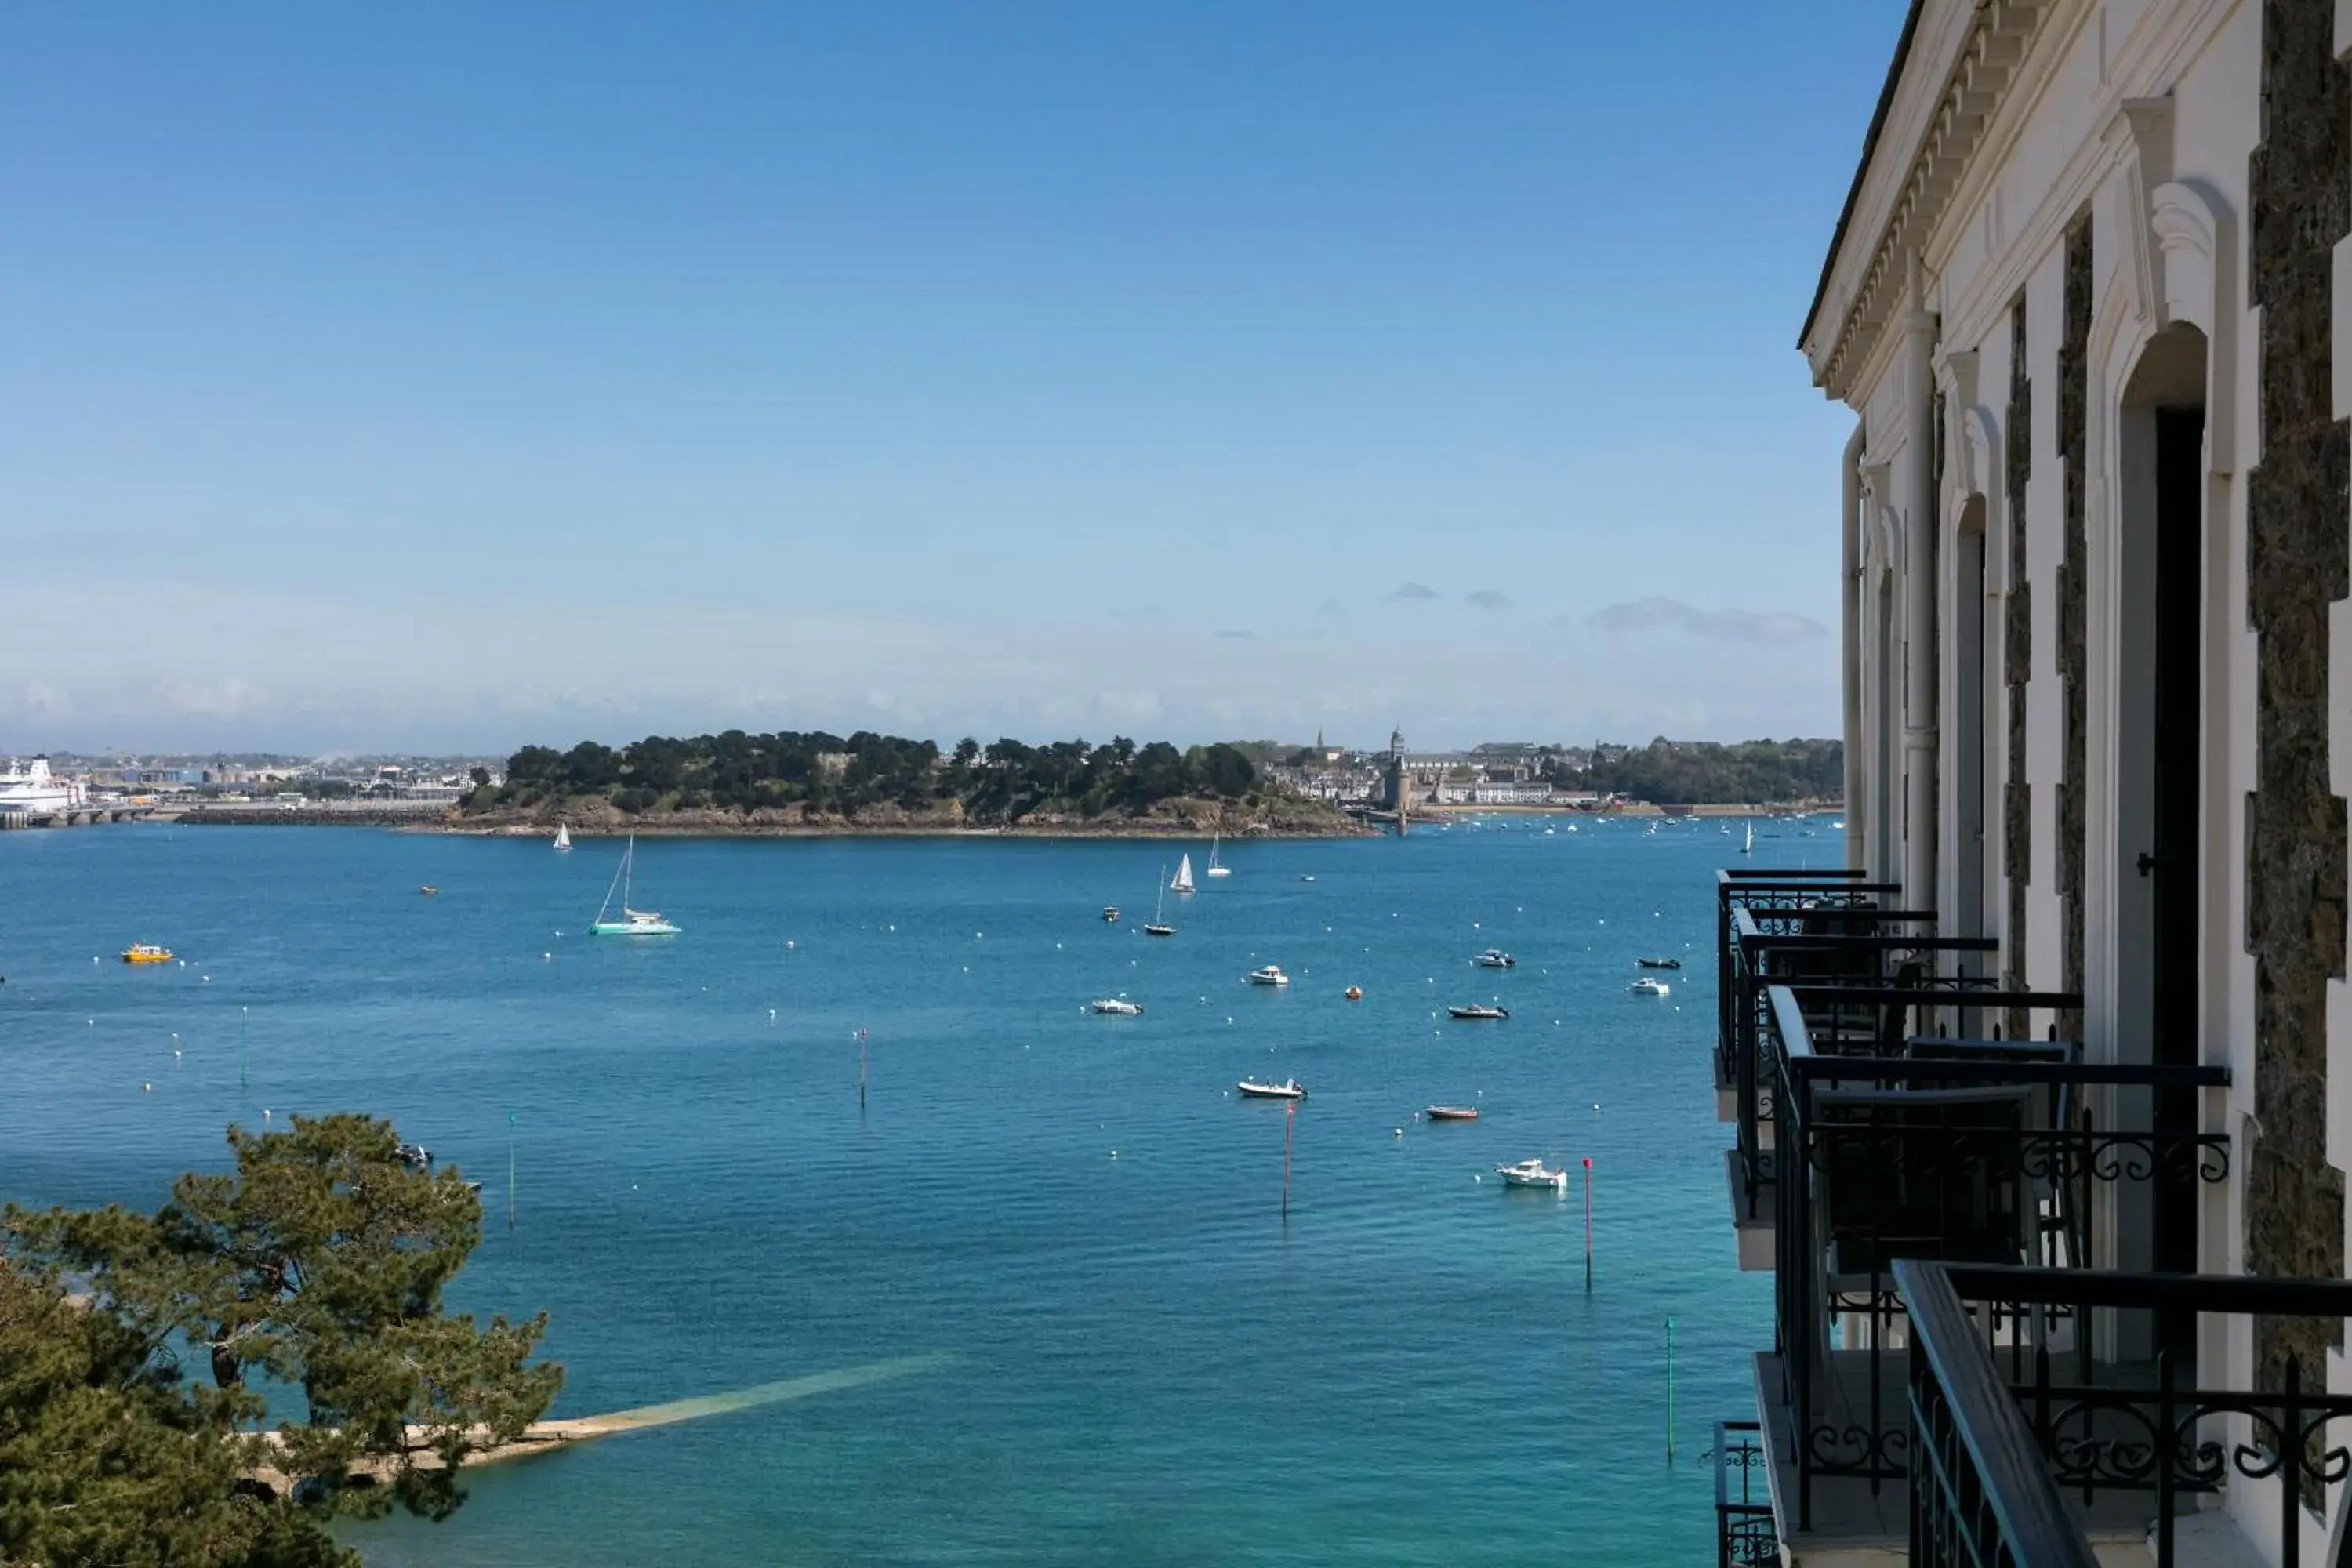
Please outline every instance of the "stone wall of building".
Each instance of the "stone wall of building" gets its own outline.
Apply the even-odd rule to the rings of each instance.
[[[2063,554],[2057,575],[2057,664],[2062,708],[2063,772],[2057,793],[2057,882],[2065,912],[2062,934],[2061,989],[2079,993],[2084,985],[2087,773],[2087,358],[2094,288],[2092,224],[2087,213],[2067,229],[2063,247],[2063,334],[2058,357],[2058,439],[2063,487]],[[2081,1014],[2062,1015],[2058,1026],[2064,1037],[2082,1038]]]
[[[2347,595],[2347,517],[2352,517],[2352,436],[2332,412],[2332,249],[2352,226],[2352,99],[2334,47],[2334,8],[2300,0],[2264,0],[2262,143],[2250,159],[2249,301],[2261,309],[2260,374],[2261,462],[2248,477],[2248,613],[2258,639],[2256,789],[2249,802],[2248,936],[2255,961],[2256,1133],[2250,1154],[2246,1193],[2247,1269],[2253,1274],[2343,1277],[2344,1177],[2326,1162],[2326,984],[2345,972],[2347,830],[2345,800],[2330,793],[2328,745],[2329,605]],[[2341,1328],[2302,1320],[2257,1325],[2257,1364],[2272,1377],[2290,1352],[2314,1370]]]

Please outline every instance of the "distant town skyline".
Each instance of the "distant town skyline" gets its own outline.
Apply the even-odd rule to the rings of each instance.
[[[1213,3],[1178,8],[608,9],[198,14],[161,6],[29,12],[10,30],[16,89],[0,102],[0,198],[12,215],[0,432],[10,547],[0,589],[0,745],[467,749],[742,725],[931,733],[1380,734],[1404,717],[1438,744],[1498,733],[1820,734],[1836,725],[1833,462],[1852,416],[1810,392],[1792,344],[1900,10],[1865,0],[1800,7],[1570,8],[1505,0],[1469,17],[1376,2],[1258,7]],[[1832,112],[1789,114],[1784,83],[1801,73]]]

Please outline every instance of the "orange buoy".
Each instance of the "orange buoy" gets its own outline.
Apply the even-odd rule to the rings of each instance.
[[[1347,999],[1350,1001],[1360,1001],[1364,994],[1360,986],[1350,985],[1346,990],[1344,994]]]

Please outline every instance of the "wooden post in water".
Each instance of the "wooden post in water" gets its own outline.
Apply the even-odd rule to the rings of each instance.
[[[1591,1291],[1592,1284],[1591,1177],[1592,1161],[1589,1155],[1582,1159],[1585,1180],[1584,1252],[1585,1288],[1588,1294]]]
[[[1285,1152],[1281,1213],[1286,1223],[1291,1171],[1292,1131],[1297,1101],[1289,1100],[1285,1102]]]

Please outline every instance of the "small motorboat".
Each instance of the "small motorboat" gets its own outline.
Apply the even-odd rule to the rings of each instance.
[[[1143,929],[1146,935],[1155,937],[1170,937],[1176,933],[1173,926],[1159,923],[1148,923]]]
[[[433,1165],[433,1154],[422,1145],[411,1143],[396,1144],[395,1154],[403,1164],[413,1170],[424,1170]]]
[[[1107,923],[1117,923],[1120,918],[1120,910],[1117,905],[1108,905],[1103,908],[1101,918]]]
[[[1566,1169],[1554,1170],[1546,1166],[1540,1159],[1528,1159],[1511,1164],[1494,1167],[1506,1188],[1541,1188],[1565,1193],[1569,1179]]]
[[[1299,881],[1310,883],[1317,881],[1317,878],[1314,874],[1308,873],[1300,875]]]
[[[170,950],[156,944],[134,943],[123,950],[120,956],[122,962],[132,964],[146,964],[168,963],[174,957]]]
[[[422,896],[436,896],[439,890],[437,886],[428,884],[420,886],[419,891]]]
[[[1490,948],[1475,955],[1473,962],[1478,966],[1489,968],[1505,969],[1515,967],[1516,960],[1508,953],[1498,949]]]
[[[1507,1009],[1497,1005],[1470,1005],[1449,1006],[1447,1010],[1451,1017],[1459,1020],[1468,1020],[1507,1019],[1510,1016]]]
[[[1670,994],[1670,986],[1664,982],[1648,978],[1641,978],[1632,983],[1627,988],[1630,994],[1640,996],[1664,997]]]
[[[1255,1080],[1244,1079],[1237,1083],[1236,1090],[1242,1097],[1299,1100],[1307,1097],[1307,1089],[1294,1079],[1286,1079],[1279,1082]]]
[[[1144,1011],[1142,1005],[1123,998],[1103,998],[1089,1003],[1089,1010],[1096,1015],[1121,1016],[1140,1016]]]
[[[1642,968],[1658,970],[1680,970],[1683,964],[1678,957],[1643,957],[1637,959],[1637,965]]]
[[[1433,1105],[1427,1108],[1423,1114],[1429,1121],[1470,1121],[1479,1120],[1480,1111],[1475,1107],[1449,1106]]]
[[[1350,1002],[1360,1001],[1363,995],[1363,992],[1360,986],[1350,984],[1343,994],[1345,998]]]
[[[1244,976],[1246,982],[1253,984],[1270,986],[1287,986],[1291,979],[1276,965],[1270,963],[1252,971]]]

